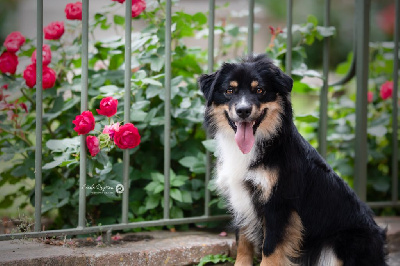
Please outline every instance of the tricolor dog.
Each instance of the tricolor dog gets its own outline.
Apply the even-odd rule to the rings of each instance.
[[[276,66],[265,55],[249,56],[239,63],[224,63],[217,72],[199,77],[199,85],[206,99],[205,124],[211,136],[216,140],[217,146],[216,182],[220,192],[226,200],[234,219],[234,224],[238,230],[238,244],[237,265],[252,265],[254,255],[262,255],[261,265],[355,265],[359,266],[372,265],[386,265],[385,231],[375,224],[370,208],[358,199],[356,195],[307,141],[300,135],[293,122],[293,115],[290,97],[293,83],[292,79]]]

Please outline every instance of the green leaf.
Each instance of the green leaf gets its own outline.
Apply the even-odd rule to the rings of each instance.
[[[182,202],[187,203],[193,203],[192,197],[190,192],[185,190],[183,190],[181,191],[182,195]]]
[[[200,24],[206,24],[207,22],[207,17],[203,12],[199,12],[195,14],[192,17],[193,21],[195,21],[199,23]]]
[[[192,156],[188,156],[186,157],[185,157],[180,160],[179,161],[180,164],[188,168],[192,168],[193,167],[197,164],[198,158]]]
[[[150,195],[152,196],[148,196],[145,201],[145,207],[148,211],[149,210],[156,208],[159,204],[160,200],[160,196],[156,195]]]
[[[335,27],[332,26],[328,27],[317,26],[316,28],[318,33],[323,37],[327,37],[332,36],[335,34]]]
[[[216,140],[212,139],[210,139],[208,140],[202,141],[203,146],[209,151],[213,153],[215,153],[216,149]]]
[[[80,138],[78,135],[77,137],[71,138],[67,138],[59,140],[55,139],[52,139],[46,142],[46,147],[53,151],[58,152],[62,152],[69,148],[78,148],[76,147],[80,146]]]
[[[311,114],[307,114],[309,115],[302,115],[296,116],[296,121],[310,123],[318,122],[319,120],[319,118]]]
[[[311,15],[309,15],[307,19],[307,22],[311,23],[315,26],[319,25],[318,24],[318,20],[315,16]]]
[[[174,189],[174,188],[170,190],[170,194],[171,198],[172,198],[180,202],[184,201],[183,200],[182,194],[180,190],[178,189]]]
[[[125,17],[123,16],[118,15],[114,15],[114,23],[118,24],[119,25],[124,25],[125,23]]]
[[[371,136],[381,137],[385,136],[387,134],[388,130],[385,126],[379,125],[377,126],[371,127],[367,129],[368,134],[373,135]]]

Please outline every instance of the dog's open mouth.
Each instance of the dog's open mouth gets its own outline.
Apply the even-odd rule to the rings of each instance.
[[[258,118],[252,121],[242,121],[234,122],[231,120],[227,111],[225,111],[225,115],[230,125],[235,132],[235,140],[240,150],[245,154],[249,153],[252,149],[254,145],[255,141],[255,134],[257,129],[260,125],[262,121],[265,117],[267,113],[267,107],[261,113]]]

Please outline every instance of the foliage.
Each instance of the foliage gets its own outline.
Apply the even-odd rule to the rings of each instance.
[[[211,265],[211,264],[228,263],[232,263],[232,265],[235,261],[234,259],[224,254],[218,254],[216,255],[208,255],[202,258],[199,263],[198,266]]]
[[[367,109],[368,112],[367,117],[368,121],[367,128],[368,161],[367,168],[367,189],[368,201],[378,201],[391,200],[392,148],[392,136],[393,132],[392,125],[392,100],[381,97],[380,92],[384,83],[391,80],[393,76],[393,43],[370,43],[369,91],[370,97]],[[328,128],[328,161],[334,169],[343,178],[351,185],[353,185],[354,169],[354,161],[355,155],[354,151],[355,139],[355,94],[354,81],[344,86],[339,86],[331,88],[328,110],[329,121]],[[298,126],[302,129],[302,134],[310,141],[317,139],[318,113],[313,113],[302,117],[297,117]],[[347,61],[339,65],[336,70],[337,74],[345,74],[349,68],[352,60],[352,55],[350,54]],[[388,208],[382,214],[393,214]]]
[[[42,213],[47,213],[52,210],[58,210],[55,228],[77,226],[79,191],[85,188],[87,199],[87,221],[89,225],[101,224],[105,225],[120,222],[121,195],[112,190],[107,193],[94,193],[97,186],[114,188],[122,182],[123,170],[121,150],[102,150],[93,158],[88,154],[87,183],[84,188],[79,188],[79,138],[73,130],[72,121],[80,112],[81,88],[81,21],[66,21],[64,36],[59,40],[45,40],[52,50],[52,60],[49,66],[56,71],[57,77],[54,87],[43,91],[43,183]],[[147,26],[141,31],[132,31],[132,63],[130,120],[139,130],[141,137],[141,145],[128,151],[131,157],[129,172],[130,180],[129,193],[129,222],[162,218],[164,184],[163,165],[165,90],[164,92],[165,36],[165,1],[152,1],[138,18],[143,19]],[[204,71],[207,61],[206,51],[185,45],[186,38],[207,37],[207,16],[203,13],[188,14],[178,10],[172,14],[172,39],[171,138],[171,168],[170,213],[172,218],[203,215],[204,205],[206,149],[213,151],[213,142],[207,139],[202,127],[203,117],[203,98],[197,87],[196,77]],[[13,75],[3,73],[0,86],[7,85],[8,89],[2,91],[10,96],[5,100],[16,108],[0,111],[0,157],[1,165],[0,185],[18,183],[25,179],[34,179],[36,96],[35,89],[28,89],[20,72]],[[111,96],[119,101],[116,119],[122,120],[124,107],[124,39],[117,34],[123,31],[125,18],[117,14],[118,3],[113,2],[95,15],[90,24],[91,39],[89,52],[89,98],[88,109],[94,112],[96,123],[95,132],[99,132],[106,124],[96,112],[101,99]],[[330,101],[329,113],[331,118],[329,135],[331,156],[329,159],[335,169],[351,183],[351,171],[353,164],[352,142],[354,127],[354,101],[353,97],[349,100]],[[369,118],[376,130],[369,130],[371,157],[369,168],[379,171],[379,182],[371,178],[370,187],[379,192],[376,197],[389,194],[386,182],[390,168],[387,164],[390,151],[385,145],[390,141],[390,106],[376,97],[370,108]],[[310,16],[305,24],[293,25],[296,43],[292,50],[293,64],[294,91],[300,93],[316,93],[315,89],[302,82],[304,76],[319,77],[319,73],[308,69],[305,63],[306,54],[303,47],[335,33],[333,28],[320,27],[314,17]],[[218,54],[225,54],[230,49],[238,49],[243,46],[245,37],[240,27],[222,23],[216,27],[215,33],[219,35]],[[285,32],[275,31],[275,36],[266,53],[284,68],[286,51]],[[315,143],[316,136],[315,125],[319,116],[312,114],[297,118],[297,122],[308,139]],[[387,58],[377,47],[374,57],[378,63],[373,65],[375,96],[379,85],[386,81],[380,74],[390,62],[382,63]],[[8,208],[16,197],[26,196],[34,206],[34,191],[21,186],[18,191],[9,193],[0,202],[0,208]],[[19,58],[30,58],[35,49],[33,40],[27,39],[18,54]],[[116,36],[101,40],[95,38],[95,31],[115,29]],[[224,213],[222,202],[214,199],[211,206],[213,214]],[[388,134],[381,134],[384,126]],[[353,105],[347,108],[350,100]]]
[[[80,52],[82,40],[81,21],[65,21],[65,34],[58,40],[44,40],[51,47],[52,59],[50,66],[58,73],[55,87],[43,91],[43,189],[42,213],[47,213],[51,210],[58,209],[56,228],[76,226],[78,209],[79,191],[85,188],[87,197],[87,224],[112,224],[120,221],[121,196],[113,190],[100,194],[95,188],[114,188],[121,183],[123,174],[122,153],[114,149],[103,149],[93,158],[88,154],[87,182],[84,188],[79,188],[79,138],[74,131],[72,121],[80,112],[81,88],[82,77],[79,70],[82,64]],[[138,17],[146,22],[147,27],[140,31],[132,31],[132,66],[130,120],[139,130],[141,137],[141,145],[129,151],[131,156],[129,173],[130,187],[129,210],[129,221],[153,220],[162,218],[164,182],[163,170],[164,112],[165,16],[165,1],[148,1],[146,10]],[[204,198],[205,148],[202,142],[206,137],[202,127],[203,115],[203,98],[197,87],[196,77],[202,73],[207,59],[206,51],[184,45],[186,40],[201,32],[200,37],[207,36],[207,15],[201,12],[192,15],[178,10],[172,14],[172,56],[171,123],[171,169],[170,211],[171,219],[204,214]],[[115,13],[120,4],[113,2],[94,16],[90,23],[89,71],[88,90],[89,98],[88,109],[94,114],[96,125],[93,132],[98,133],[108,123],[96,113],[101,99],[110,96],[119,101],[115,120],[122,120],[124,107],[124,38],[116,36],[101,40],[95,38],[95,31],[115,29],[117,35],[123,32],[125,18]],[[35,113],[35,89],[26,88],[21,73],[10,75],[3,73],[0,86],[7,84],[8,89],[3,91],[13,96],[16,105],[23,103],[27,105],[28,113],[21,108],[12,109],[15,115],[11,120],[7,120],[7,111],[1,111],[1,161],[5,163],[1,173],[0,185],[17,183],[26,178],[34,179]],[[1,208],[9,207],[15,197],[28,196],[34,206],[34,190],[22,188],[16,192],[12,192],[0,201]],[[18,54],[19,58],[30,57],[35,49],[33,40],[27,39]],[[224,40],[223,48],[232,42]],[[228,24],[229,29],[239,28]],[[214,213],[224,212],[215,208]],[[232,36],[227,32],[226,37]]]

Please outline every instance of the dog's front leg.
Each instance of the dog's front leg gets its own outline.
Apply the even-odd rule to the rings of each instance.
[[[249,266],[253,265],[254,248],[253,245],[246,237],[243,233],[243,229],[239,231],[238,241],[237,256],[235,264],[237,266]]]
[[[290,259],[291,258],[298,258],[300,255],[303,228],[300,217],[296,212],[288,213],[284,211],[280,211],[270,216],[266,219],[266,224],[264,232],[264,238],[262,259],[261,266],[285,266],[294,265]]]

